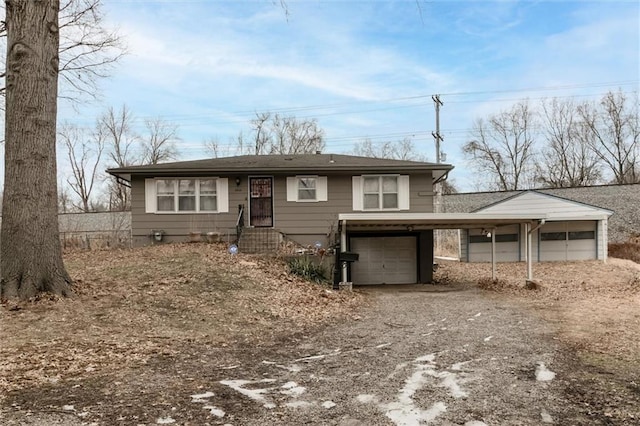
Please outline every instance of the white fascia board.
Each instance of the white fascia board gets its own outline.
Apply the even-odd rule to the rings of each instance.
[[[338,219],[350,222],[366,221],[369,222],[373,221],[388,222],[405,222],[409,221],[420,222],[438,222],[440,221],[468,223],[474,222],[483,223],[505,220],[510,221],[520,221],[524,222],[546,220],[548,214],[509,214],[505,213],[499,214],[467,213],[394,213],[389,212],[379,213],[372,212],[370,213],[347,213],[339,214]]]

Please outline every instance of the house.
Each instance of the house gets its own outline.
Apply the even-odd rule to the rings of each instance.
[[[453,166],[424,162],[382,159],[332,154],[299,154],[295,155],[250,155],[108,169],[108,173],[116,177],[120,183],[131,187],[131,224],[133,246],[139,246],[164,242],[186,241],[193,232],[196,237],[214,233],[238,238],[241,252],[246,241],[263,239],[261,249],[273,249],[272,241],[288,240],[304,246],[329,247],[337,243],[340,250],[359,253],[359,261],[348,267],[344,278],[358,284],[431,282],[433,265],[433,228],[421,225],[411,219],[392,224],[408,214],[433,214],[434,204],[433,185],[445,178]],[[344,214],[357,216],[341,218]],[[370,214],[383,214],[375,218]]]
[[[479,214],[496,214],[545,213],[546,217],[543,222],[530,230],[531,257],[534,262],[545,261],[564,261],[597,259],[607,261],[607,238],[608,220],[613,211],[532,190],[518,193],[505,199],[476,210]],[[491,234],[494,234],[496,262],[526,261],[527,243],[527,236],[526,224],[514,224],[493,228],[482,228],[464,229],[460,234],[460,257],[462,261],[473,262],[486,262],[491,260]]]

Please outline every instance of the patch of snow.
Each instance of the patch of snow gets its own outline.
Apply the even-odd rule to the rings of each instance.
[[[62,408],[62,410],[67,411],[75,411],[75,409],[74,405],[63,405]]]
[[[407,365],[407,363],[406,362],[402,362],[404,363],[397,364],[393,372],[387,376],[387,379],[393,378],[397,373],[399,370],[404,369]]]
[[[537,381],[550,381],[554,379],[556,374],[556,373],[549,370],[548,370],[543,362],[540,362],[537,367],[535,372]]]
[[[475,319],[473,318],[468,318],[467,321],[475,321]]]
[[[462,390],[459,385],[457,381],[457,376],[453,373],[445,372],[441,372],[443,373],[439,373],[439,377],[443,377],[441,384],[441,386],[449,390],[450,394],[455,398],[465,398],[469,395],[467,392]]]
[[[377,402],[377,398],[375,395],[369,394],[361,394],[356,397],[356,398],[358,402],[365,403]]]
[[[488,342],[495,336],[490,335],[492,336],[489,336],[485,338],[484,337],[484,342]]]
[[[284,406],[290,408],[304,408],[313,405],[311,402],[303,401],[294,401],[286,403],[285,402]]]
[[[238,368],[240,366],[238,365],[231,365],[233,366],[221,367],[221,369],[225,370],[229,370]]]
[[[325,401],[320,405],[324,408],[329,409],[335,407],[337,404],[332,401],[328,400],[329,401]]]
[[[431,323],[427,324],[427,326],[433,326],[436,324],[434,323]]]
[[[224,417],[226,413],[222,410],[214,406],[207,405],[207,406],[202,407],[205,409],[210,410],[210,414],[219,418],[220,418]]]
[[[442,402],[436,402],[428,410],[422,410],[412,407],[411,408],[402,406],[394,407],[399,403],[394,403],[388,404],[389,409],[385,414],[388,418],[398,426],[414,426],[422,424],[423,421],[428,423],[433,421],[440,415],[446,411],[446,405]]]
[[[541,414],[541,418],[543,423],[553,423],[553,419],[551,415],[544,409],[542,409]]]
[[[467,364],[472,362],[474,360],[467,360],[469,361],[465,361],[453,364],[451,367],[451,370],[458,371],[460,371],[464,365],[465,366]]]
[[[325,358],[325,355],[317,355],[313,356],[310,356],[297,359],[294,360],[294,362],[306,361],[310,361],[317,360]]]
[[[262,364],[271,365],[275,365],[276,363],[277,362],[263,360],[262,363]]]
[[[448,319],[446,318],[444,318],[440,321],[443,322],[444,322]]]
[[[447,329],[447,327],[443,327],[439,330],[444,331],[448,330]]]
[[[277,364],[276,367],[290,372],[295,373],[302,371],[302,367],[296,364],[291,364],[293,365],[288,366]]]
[[[474,421],[469,421],[464,424],[464,426],[487,426],[487,424],[481,421],[473,420]]]
[[[425,355],[417,358],[413,361],[419,363],[426,362],[433,363],[435,359],[435,353],[433,353],[431,354]]]
[[[377,349],[386,347],[391,345],[391,343],[383,343],[385,344],[380,344],[374,347]]]
[[[248,389],[243,386],[248,384],[267,383],[271,383],[275,382],[275,379],[263,379],[259,381],[239,380],[230,380],[220,381],[220,383],[229,387],[257,402],[261,403],[266,408],[275,408],[275,404],[267,400],[264,395],[273,388]]]
[[[201,394],[197,394],[191,395],[192,401],[192,402],[197,403],[203,403],[207,402],[205,400],[214,396],[215,395],[212,391],[208,391],[206,392]]]
[[[281,386],[282,389],[285,389],[280,391],[280,393],[286,395],[296,398],[301,395],[306,391],[306,388],[298,385],[296,382],[290,381]]]
[[[476,314],[475,313],[474,317],[478,317],[481,316],[482,313],[480,312]]]
[[[156,420],[156,424],[171,424],[176,422],[173,418],[169,417],[164,417],[166,418],[159,418]]]

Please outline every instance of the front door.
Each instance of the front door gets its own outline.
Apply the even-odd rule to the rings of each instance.
[[[249,179],[250,201],[250,226],[257,227],[273,227],[273,200],[272,196],[273,178],[269,177],[252,177]]]

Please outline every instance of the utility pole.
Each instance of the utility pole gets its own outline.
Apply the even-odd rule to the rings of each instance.
[[[440,133],[440,108],[443,104],[438,94],[434,94],[432,98],[435,108],[435,120],[436,128],[435,132],[432,132],[435,142],[436,154],[436,163],[441,163],[441,143],[443,139]],[[435,213],[442,213],[442,183],[436,183],[434,188],[435,196],[435,202],[434,209]],[[434,230],[435,236],[434,242],[435,244],[434,256],[436,250],[440,251],[441,247],[442,235],[440,230]]]
[[[440,100],[440,96],[437,94],[432,96],[432,100],[434,101],[435,109],[436,117],[435,115],[436,131],[431,133],[435,140],[436,152],[436,163],[441,163],[441,142],[444,140],[440,133],[440,107],[444,103]]]

